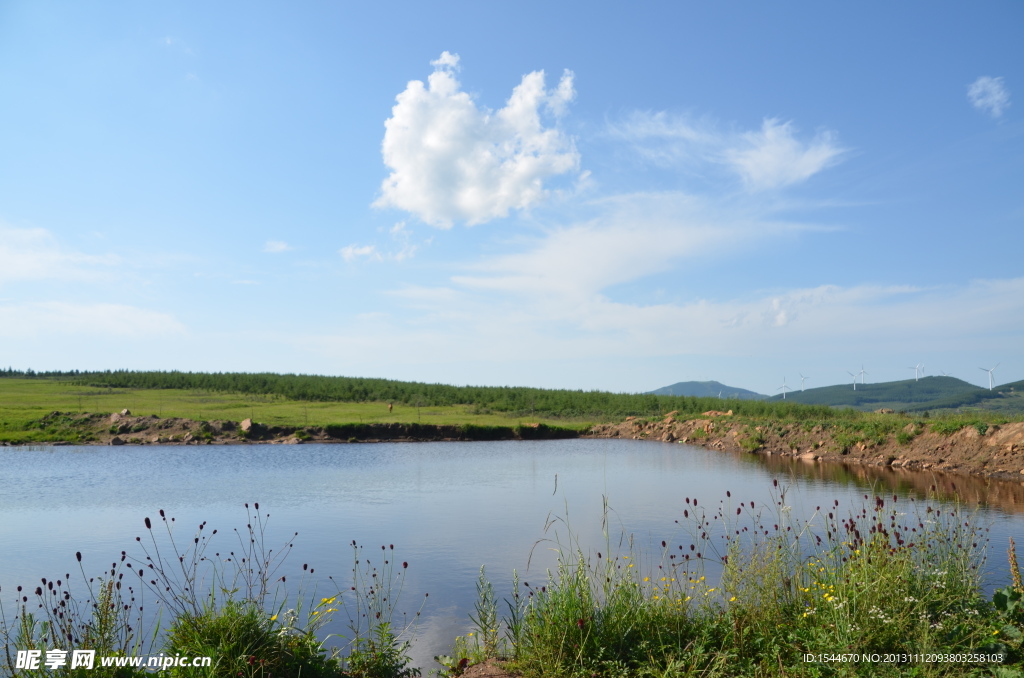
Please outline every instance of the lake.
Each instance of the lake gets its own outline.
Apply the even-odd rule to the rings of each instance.
[[[212,550],[228,551],[238,546],[233,529],[245,530],[247,503],[259,502],[261,514],[270,513],[266,543],[273,549],[299,532],[282,573],[296,582],[305,563],[315,568],[321,595],[333,593],[327,574],[345,584],[352,568],[352,540],[371,552],[393,543],[395,560],[409,562],[400,608],[413,614],[425,602],[415,633],[414,660],[425,671],[436,667],[431,657],[448,649],[454,636],[468,631],[478,571],[483,564],[500,598],[509,594],[513,567],[524,581],[541,581],[555,561],[553,547],[568,537],[566,522],[585,548],[602,549],[603,498],[607,497],[610,539],[632,533],[640,544],[686,543],[689,537],[680,523],[689,498],[713,508],[721,502],[770,504],[779,494],[772,481],[778,479],[795,516],[811,516],[817,507],[839,500],[841,514],[861,506],[863,495],[873,492],[920,499],[931,490],[958,494],[976,505],[980,520],[991,527],[989,588],[1005,583],[1007,537],[1024,534],[1023,484],[868,467],[851,468],[719,452],[680,444],[608,439],[548,441],[206,446],[0,448],[0,549],[0,588],[7,604],[15,584],[36,586],[41,577],[54,579],[78,571],[77,551],[88,576],[98,575],[125,550],[132,557],[139,552],[135,537],[146,536],[144,518],[156,521],[160,510],[175,518],[176,535],[188,542],[204,520],[207,532],[218,529]],[[328,630],[344,634],[343,625]]]

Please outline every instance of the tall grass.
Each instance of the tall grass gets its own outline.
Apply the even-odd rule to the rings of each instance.
[[[584,550],[566,523],[559,544],[558,566],[541,582],[517,584],[503,622],[506,643],[494,655],[505,655],[514,670],[526,676],[683,676],[957,675],[974,670],[985,676],[993,663],[924,662],[922,655],[957,653],[998,654],[1009,664],[1021,662],[1020,630],[982,596],[981,583],[987,543],[985,530],[961,510],[911,500],[865,495],[862,506],[841,507],[837,500],[805,520],[794,519],[783,488],[775,486],[770,505],[737,500],[729,495],[710,509],[686,497],[677,538],[662,541],[652,554],[629,539],[607,540],[601,551]],[[807,655],[853,654],[903,657],[892,662],[826,663],[805,661]],[[447,663],[457,667],[458,655]]]
[[[72,586],[70,573],[54,581],[46,579],[33,591],[17,587],[13,607],[0,605],[0,639],[5,651],[0,657],[0,676],[149,676],[143,668],[121,667],[72,668],[70,660],[57,667],[18,668],[17,653],[23,651],[75,650],[94,650],[97,657],[181,656],[213,658],[210,667],[173,666],[161,673],[170,676],[217,678],[411,678],[420,672],[408,666],[408,644],[404,639],[415,620],[396,616],[408,563],[394,560],[394,546],[382,547],[382,557],[375,561],[352,541],[353,563],[350,584],[343,587],[330,576],[325,581],[335,589],[328,597],[319,597],[311,582],[315,569],[303,563],[300,582],[289,584],[283,570],[297,533],[276,550],[265,541],[269,514],[260,513],[259,503],[246,504],[247,522],[245,530],[235,530],[227,550],[212,553],[216,532],[202,522],[190,539],[176,538],[175,519],[161,510],[157,519],[145,518],[145,535],[137,538],[137,554],[124,552],[100,577],[87,577],[78,552],[81,585]],[[346,620],[348,637],[324,635],[338,613]],[[341,642],[339,646],[327,647],[332,637]]]

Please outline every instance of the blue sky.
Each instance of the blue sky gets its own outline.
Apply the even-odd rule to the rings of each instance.
[[[0,4],[0,364],[33,369],[159,369],[302,372],[443,382],[643,391],[684,380],[716,380],[767,393],[807,375],[809,387],[840,383],[863,365],[871,382],[913,377],[912,365],[987,385],[986,369],[998,363],[996,383],[1024,379],[1024,130],[1018,98],[1024,89],[1024,5],[1018,2],[962,3],[645,3],[639,9],[611,3],[106,3],[22,2]]]

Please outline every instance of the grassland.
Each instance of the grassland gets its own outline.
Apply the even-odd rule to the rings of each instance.
[[[239,421],[250,418],[268,427],[323,427],[342,424],[420,424],[430,426],[514,427],[529,423],[581,430],[595,423],[620,421],[628,416],[659,416],[671,410],[692,415],[726,405],[747,416],[827,419],[839,416],[832,408],[745,401],[725,401],[714,398],[680,397],[504,387],[465,387],[384,380],[299,375],[112,372],[41,374],[0,371],[0,442],[97,442],[84,428],[84,421],[70,422],[68,418],[45,418],[53,412],[106,415],[126,409],[136,416],[154,416],[199,422],[221,420]]]
[[[393,404],[390,413],[386,402],[297,401],[274,394],[247,394],[178,389],[128,388],[108,388],[88,386],[58,379],[20,378],[2,378],[0,382],[0,441],[38,442],[77,441],[72,430],[39,428],[39,422],[51,412],[94,413],[106,415],[126,409],[138,416],[155,415],[162,418],[179,418],[197,421],[254,419],[268,426],[321,427],[341,423],[419,423],[438,426],[452,425],[507,426],[537,422],[563,426],[586,425],[586,420],[546,417],[526,417],[492,413],[475,413],[472,405],[411,405],[399,402]]]
[[[376,403],[393,403],[397,406],[442,408],[456,406],[468,407],[467,413],[477,415],[497,414],[509,417],[607,421],[632,416],[655,416],[672,410],[689,413],[721,408],[726,403],[740,415],[807,418],[836,416],[831,407],[798,406],[786,402],[728,401],[712,398],[520,387],[458,386],[376,379],[285,374],[156,372],[24,373],[0,371],[0,378],[30,379],[61,382],[88,390],[117,389],[176,390],[200,394],[220,393],[248,397],[278,397],[297,402]]]

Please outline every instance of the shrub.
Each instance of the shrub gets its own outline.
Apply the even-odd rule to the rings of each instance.
[[[942,420],[935,421],[930,424],[930,430],[941,435],[952,435],[966,426],[966,422],[959,419],[944,419]]]
[[[745,437],[739,439],[739,443],[742,448],[749,452],[753,452],[764,446],[766,439],[763,433],[755,428],[747,427],[746,433]]]
[[[229,599],[219,606],[210,605],[197,615],[187,612],[177,617],[168,630],[165,651],[168,655],[207,656],[216,658],[214,669],[183,669],[180,675],[237,677],[253,678],[272,675],[290,678],[313,678],[342,676],[340,660],[326,655],[312,628],[303,628],[277,623],[278,615],[271,615],[253,601]],[[288,621],[297,623],[298,617],[293,612]]]

